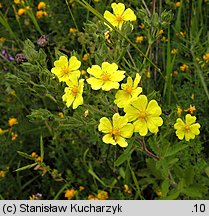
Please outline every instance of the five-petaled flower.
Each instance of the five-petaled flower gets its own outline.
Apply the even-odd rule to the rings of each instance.
[[[199,128],[201,127],[199,123],[195,123],[196,121],[196,117],[189,114],[187,114],[185,118],[185,122],[180,118],[177,119],[175,124],[174,125],[175,130],[176,128],[176,133],[177,137],[181,140],[185,137],[185,140],[188,141],[191,139],[194,139],[196,135],[198,135],[200,133]]]
[[[98,90],[101,89],[105,91],[108,91],[112,89],[118,89],[119,87],[119,82],[123,80],[125,76],[125,74],[124,76],[125,71],[118,70],[118,68],[117,64],[113,63],[111,64],[107,62],[103,62],[101,67],[97,65],[92,65],[92,67],[87,69],[87,72],[92,76],[86,80],[92,86],[90,87],[94,90]]]
[[[60,82],[63,81],[65,82],[69,80],[69,79],[72,74],[76,74],[79,78],[80,74],[80,70],[78,70],[81,65],[81,62],[74,56],[72,56],[68,62],[68,58],[65,56],[61,56],[59,59],[54,62],[54,66],[56,66],[51,69],[51,72],[55,74],[58,78]]]
[[[83,104],[83,98],[82,96],[84,84],[84,79],[82,79],[78,80],[79,76],[76,75],[76,74],[72,74],[74,75],[71,75],[68,81],[66,81],[67,87],[65,87],[65,93],[62,97],[63,101],[66,102],[66,106],[69,107],[73,104],[73,109],[76,109],[78,106]]]
[[[135,128],[134,127],[134,132],[139,132],[140,136],[144,136],[148,133],[148,129],[151,133],[157,133],[159,128],[157,127],[162,126],[163,122],[162,118],[160,116],[162,112],[156,100],[151,100],[148,104],[148,98],[144,95],[140,95],[135,99],[131,101],[129,105],[124,108],[126,115],[124,116],[128,117],[129,121],[134,121],[133,124]]]
[[[112,3],[111,6],[113,10],[113,14],[106,10],[104,14],[104,18],[111,23],[114,27],[119,27],[117,28],[121,29],[122,25],[125,21],[134,21],[136,20],[136,16],[133,11],[129,8],[125,10],[125,5],[121,3]]]
[[[121,84],[121,89],[123,90],[118,90],[115,96],[115,98],[116,98],[114,102],[119,108],[123,108],[129,104],[131,100],[135,98],[142,92],[142,88],[140,87],[138,87],[138,85],[141,79],[141,76],[138,74],[137,73],[134,82],[133,79],[130,77],[127,78],[127,83],[125,84]]]
[[[128,143],[126,142],[125,138],[129,138],[131,137],[133,133],[134,127],[131,123],[128,123],[128,118],[123,116],[121,116],[117,113],[115,113],[112,118],[113,122],[111,123],[109,119],[105,117],[104,117],[100,119],[100,123],[98,127],[99,131],[101,131],[104,133],[106,133],[106,135],[104,135],[102,139],[104,143],[115,145],[118,144],[122,147],[127,147]]]

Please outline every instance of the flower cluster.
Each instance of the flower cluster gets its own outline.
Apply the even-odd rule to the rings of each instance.
[[[161,117],[162,111],[156,100],[153,99],[149,101],[146,95],[142,94],[141,77],[137,72],[134,79],[130,76],[127,77],[127,82],[119,84],[125,79],[125,71],[119,69],[119,66],[115,63],[104,62],[100,65],[94,65],[80,72],[81,63],[74,55],[68,60],[66,56],[62,56],[54,62],[54,66],[50,71],[55,74],[60,82],[65,82],[66,85],[62,99],[66,104],[66,106],[75,109],[84,103],[83,97],[84,85],[84,79],[80,79],[80,76],[86,74],[86,70],[90,76],[86,78],[86,82],[90,85],[92,90],[102,90],[104,91],[117,90],[114,101],[118,108],[122,108],[125,114],[122,116],[118,113],[114,113],[111,121],[106,117],[101,118],[97,129],[105,134],[102,139],[104,143],[115,145],[117,144],[122,147],[127,147],[128,144],[126,139],[131,138],[134,132],[138,133],[141,136],[145,136],[149,133],[157,134],[159,131],[159,127],[163,126],[163,120]],[[136,16],[130,8],[126,9],[124,4],[120,3],[112,3],[113,14],[108,11],[105,11],[104,18],[115,27],[121,30],[124,22],[136,20]],[[177,129],[176,135],[181,139],[185,136],[186,140],[192,139],[199,134],[199,124],[189,125],[193,123],[194,118],[187,114],[185,125],[181,119],[177,119],[177,122],[173,128]],[[191,114],[195,111],[195,106],[191,106],[184,111]],[[185,71],[189,69],[188,65],[184,64],[180,66],[180,70]],[[88,60],[89,54],[86,54],[82,57],[84,62]],[[141,43],[144,38],[137,38],[137,42]],[[109,30],[104,37],[108,40]],[[178,50],[172,50],[172,54],[176,54]],[[178,111],[179,117],[182,111],[179,107]],[[163,34],[162,28],[158,33],[158,35]],[[147,76],[150,77],[150,70]],[[45,8],[44,3],[41,8]],[[208,60],[204,57],[206,62]],[[188,120],[192,118],[192,121]]]

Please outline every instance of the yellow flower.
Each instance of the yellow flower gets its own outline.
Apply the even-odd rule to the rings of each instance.
[[[89,195],[88,198],[88,200],[98,200],[98,198],[93,195]]]
[[[198,135],[200,133],[199,128],[201,127],[199,123],[195,123],[196,119],[196,117],[189,114],[186,115],[186,120],[185,122],[180,118],[177,119],[175,124],[174,125],[175,130],[176,128],[176,133],[177,137],[181,140],[185,137],[186,141],[189,141],[190,139],[194,139],[196,135]]]
[[[144,95],[140,95],[140,96],[133,100],[129,105],[124,108],[126,115],[124,116],[128,117],[129,121],[134,121],[133,125],[135,126],[134,131],[135,132],[139,132],[140,136],[144,136],[148,133],[148,129],[151,133],[157,133],[159,128],[157,127],[162,126],[163,122],[162,118],[160,116],[162,112],[156,100],[151,100],[148,104],[148,98]]]
[[[186,36],[186,32],[180,32],[180,34],[183,38],[184,37]]]
[[[185,110],[187,113],[193,114],[194,110],[195,112],[196,110],[195,106],[192,106],[191,103],[189,108]]]
[[[79,186],[79,191],[82,191],[86,188],[84,186]]]
[[[3,44],[6,40],[6,38],[2,37],[0,37],[0,43]]]
[[[179,106],[177,109],[177,113],[179,117],[180,116],[182,112],[182,110]]]
[[[183,71],[185,71],[189,68],[188,65],[184,64],[181,66],[180,65],[180,70]]]
[[[36,15],[37,19],[40,19],[45,16],[48,16],[47,12],[45,11],[40,10],[36,12]]]
[[[2,170],[0,170],[0,178],[4,178],[6,174],[6,172]]]
[[[3,6],[1,2],[0,5],[0,9],[4,7]]]
[[[60,118],[64,118],[64,113],[63,112],[59,112],[58,115]]]
[[[136,39],[136,43],[142,43],[143,39],[144,41],[144,36],[140,35],[142,36],[137,36]]]
[[[24,4],[24,0],[14,0],[14,3],[17,4]]]
[[[161,40],[161,41],[166,42],[168,42],[168,40],[164,35]]]
[[[142,22],[139,26],[140,29],[144,29],[144,27],[145,27],[143,23]]]
[[[85,75],[86,74],[86,70],[81,70],[81,75]]]
[[[11,140],[12,138],[12,141],[16,140],[18,136],[16,133],[12,132],[11,134],[12,136]]]
[[[172,49],[171,52],[171,54],[176,55],[177,53],[177,49]]]
[[[133,126],[132,124],[128,123],[128,118],[123,116],[121,116],[117,113],[116,112],[113,116],[112,121],[113,119],[113,123],[111,123],[109,119],[105,117],[104,117],[100,119],[100,123],[98,127],[98,130],[101,131],[106,134],[102,139],[104,143],[115,145],[118,144],[122,147],[127,147],[128,143],[126,142],[125,138],[129,138],[132,136],[134,127]]]
[[[58,78],[60,82],[63,81],[65,82],[69,80],[69,79],[72,74],[76,74],[78,78],[80,75],[80,71],[78,70],[81,64],[81,62],[74,56],[72,56],[68,62],[68,58],[65,56],[61,56],[59,59],[54,62],[54,66],[56,66],[51,69],[51,72],[55,74]]]
[[[12,117],[10,119],[9,117],[8,123],[10,127],[14,126],[14,125],[18,124],[18,122],[16,118]]]
[[[19,11],[17,12],[19,16],[23,15],[25,12],[26,11],[25,8],[21,8],[17,10]]]
[[[89,56],[89,54],[87,53],[85,54],[84,54],[82,59],[83,61],[87,61]]]
[[[194,96],[194,92],[191,96],[191,99],[194,100],[195,94]]]
[[[108,198],[108,192],[104,191],[99,191],[97,197],[99,200],[107,200]]]
[[[75,28],[71,27],[69,30],[70,33],[76,33],[78,30]]]
[[[111,6],[113,10],[113,14],[106,10],[104,14],[104,18],[111,23],[114,27],[119,27],[117,28],[121,29],[122,25],[125,21],[134,21],[136,20],[136,16],[133,11],[129,8],[125,10],[125,5],[121,3],[112,3]]]
[[[149,80],[151,78],[151,74],[150,71],[147,71],[146,76]]]
[[[80,77],[75,74],[70,76],[69,81],[66,81],[66,84],[69,86],[64,89],[65,93],[62,97],[63,101],[66,102],[66,106],[69,107],[73,104],[73,109],[76,109],[78,106],[83,104],[83,98],[82,96],[84,84],[84,79],[77,80]]]
[[[114,102],[119,108],[123,108],[130,103],[131,100],[135,98],[142,92],[142,88],[140,87],[138,87],[138,85],[141,79],[141,76],[138,74],[136,74],[136,79],[135,77],[134,83],[131,77],[128,77],[127,79],[127,83],[125,84],[121,84],[121,89],[123,90],[118,90],[115,96],[116,100],[115,98]]]
[[[206,62],[207,64],[209,61],[209,53],[205,53],[207,54],[203,55],[203,58]]]
[[[93,90],[97,90],[101,89],[105,91],[108,91],[112,89],[118,89],[119,87],[119,82],[123,80],[125,76],[124,73],[126,72],[118,70],[118,68],[117,64],[113,63],[111,64],[107,62],[103,62],[101,67],[97,65],[93,65],[92,67],[87,69],[87,72],[93,77],[88,78],[87,81],[91,86],[91,87]]]
[[[181,2],[177,2],[175,3],[176,7],[180,7],[181,6]]]
[[[132,194],[132,191],[126,183],[124,186],[124,192],[128,194]]]
[[[38,7],[37,5],[38,10],[45,9],[46,7],[46,6],[45,2],[39,2]]]
[[[164,32],[164,30],[162,28],[160,31],[159,29],[158,35],[162,35]]]
[[[67,189],[65,193],[65,198],[68,198],[66,199],[71,200],[76,194],[76,190],[72,189]]]

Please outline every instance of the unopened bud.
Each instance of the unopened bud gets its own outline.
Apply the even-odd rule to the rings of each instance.
[[[15,60],[17,63],[18,64],[20,64],[27,61],[27,59],[24,53],[18,53],[17,55],[16,53]]]
[[[48,46],[49,44],[49,40],[47,36],[46,35],[42,35],[37,41],[38,46],[43,48],[44,47]]]

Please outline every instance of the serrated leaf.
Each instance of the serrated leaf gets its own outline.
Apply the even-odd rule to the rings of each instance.
[[[174,146],[171,148],[170,147],[169,153],[168,151],[165,155],[165,157],[168,157],[174,155],[180,151],[188,147],[189,146],[181,143],[178,143],[178,144]]]

